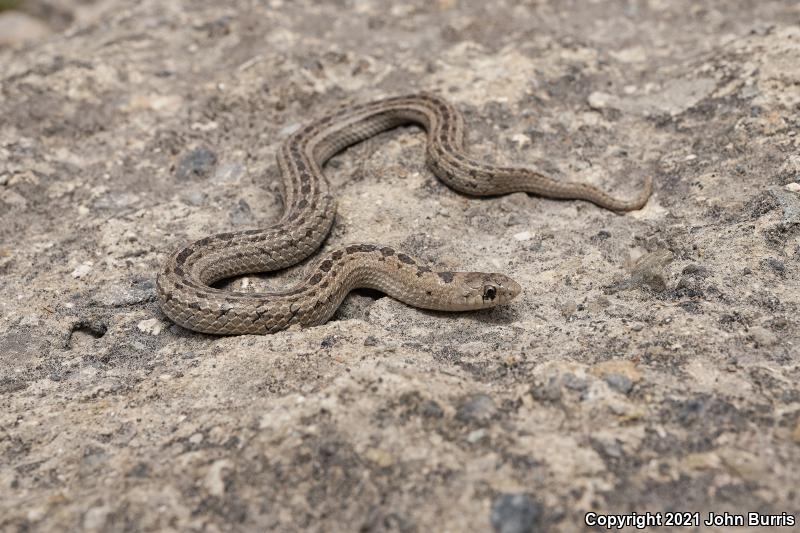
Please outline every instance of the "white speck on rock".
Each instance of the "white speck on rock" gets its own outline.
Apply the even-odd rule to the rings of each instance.
[[[78,279],[83,278],[91,272],[93,264],[92,262],[87,262],[80,265],[73,270],[71,274],[74,278]]]
[[[473,444],[481,440],[485,437],[487,433],[485,429],[478,429],[469,433],[466,438],[467,442]]]
[[[533,237],[533,233],[529,231],[522,231],[524,232],[520,232],[513,235],[513,238],[518,241],[525,241],[529,240]]]
[[[798,193],[796,192],[800,192],[800,183],[794,182],[793,182],[786,185],[785,188],[788,191]]]
[[[223,476],[223,470],[232,466],[231,460],[223,459],[214,462],[209,468],[208,472],[205,478],[204,484],[209,493],[213,496],[222,496],[225,491],[225,482]]]
[[[29,522],[37,522],[46,516],[45,510],[40,507],[34,507],[28,511],[26,516]]]
[[[163,324],[160,320],[156,318],[144,320],[137,324],[137,328],[141,331],[153,335],[159,335],[163,328]]]
[[[214,121],[210,121],[204,123],[196,122],[192,123],[190,127],[194,130],[199,131],[205,132],[214,130],[218,128],[218,123]]]
[[[590,94],[587,101],[590,107],[598,110],[603,109],[608,107],[611,102],[613,97],[606,93],[595,91]]]
[[[530,143],[530,139],[527,135],[520,133],[519,133],[512,136],[511,139],[519,147],[525,146],[525,145]]]

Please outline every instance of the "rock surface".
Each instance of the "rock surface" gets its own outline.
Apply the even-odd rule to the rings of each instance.
[[[25,48],[0,48],[0,497],[0,529],[5,531],[230,530],[325,531],[581,531],[585,511],[793,511],[798,508],[800,468],[800,282],[800,7],[794,2],[611,2],[418,0],[390,5],[382,1],[106,1],[103,13]],[[459,315],[419,311],[372,293],[353,293],[328,325],[263,337],[215,338],[174,327],[158,310],[152,281],[160,264],[176,246],[209,233],[268,224],[281,210],[275,151],[291,130],[341,104],[417,90],[437,91],[453,100],[467,116],[471,151],[489,161],[531,164],[562,178],[589,182],[631,196],[648,173],[656,178],[655,194],[644,210],[620,216],[581,202],[555,201],[522,194],[479,200],[463,197],[438,182],[423,164],[424,136],[411,127],[384,134],[338,155],[325,170],[339,196],[338,219],[327,245],[378,240],[449,268],[506,272],[525,287],[522,296],[506,309]],[[243,290],[284,286],[298,275],[293,271],[232,282]]]

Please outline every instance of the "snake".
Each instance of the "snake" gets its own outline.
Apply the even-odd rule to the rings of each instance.
[[[642,191],[632,200],[618,199],[591,184],[556,180],[530,168],[492,165],[471,158],[464,150],[464,117],[451,103],[432,93],[419,93],[346,106],[291,133],[276,153],[281,176],[283,212],[278,221],[269,227],[217,233],[192,242],[170,254],[157,276],[156,289],[161,310],[171,321],[189,330],[216,335],[271,334],[297,325],[302,328],[321,325],[330,319],[349,292],[357,288],[375,289],[415,308],[444,311],[471,311],[509,304],[521,291],[521,285],[502,273],[458,272],[433,268],[423,261],[390,246],[370,243],[349,244],[326,252],[306,268],[300,282],[288,288],[266,292],[229,291],[213,287],[216,282],[239,275],[280,270],[300,263],[320,248],[332,228],[336,212],[336,202],[322,168],[329,159],[346,148],[388,130],[413,123],[426,131],[425,159],[427,167],[450,188],[471,197],[497,196],[521,191],[552,199],[583,200],[617,213],[643,208],[652,192],[652,178],[647,177]]]

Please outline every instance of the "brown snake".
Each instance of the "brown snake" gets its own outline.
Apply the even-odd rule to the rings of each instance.
[[[219,280],[247,273],[274,271],[299,263],[320,247],[335,219],[335,201],[321,168],[335,153],[381,132],[409,123],[421,124],[427,131],[426,161],[431,170],[451,188],[471,196],[490,196],[522,191],[552,198],[585,200],[614,211],[638,210],[646,203],[653,185],[649,177],[643,191],[635,200],[621,201],[588,184],[556,181],[531,169],[493,166],[474,161],[463,150],[464,127],[462,115],[449,103],[431,94],[416,94],[385,99],[343,109],[304,127],[289,137],[276,155],[284,183],[284,214],[278,222],[269,228],[214,234],[192,243],[170,255],[157,279],[157,291],[162,311],[177,324],[196,331],[215,334],[263,334],[279,331],[295,324],[310,326],[326,323],[352,288],[373,288],[414,307],[449,311],[475,310],[509,303],[521,290],[519,284],[503,274],[491,273],[434,271],[417,260],[390,247],[370,244],[355,244],[328,252],[307,270],[305,280],[289,290],[264,293],[235,292],[220,290],[209,286]]]

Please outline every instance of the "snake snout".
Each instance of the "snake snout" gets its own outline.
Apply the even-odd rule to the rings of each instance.
[[[508,277],[504,285],[505,294],[506,298],[506,302],[513,300],[517,296],[521,293],[522,287],[514,280]]]
[[[484,286],[484,301],[494,305],[502,305],[507,303],[514,299],[521,291],[521,286],[515,281],[506,275],[500,274],[491,274],[491,281]]]

